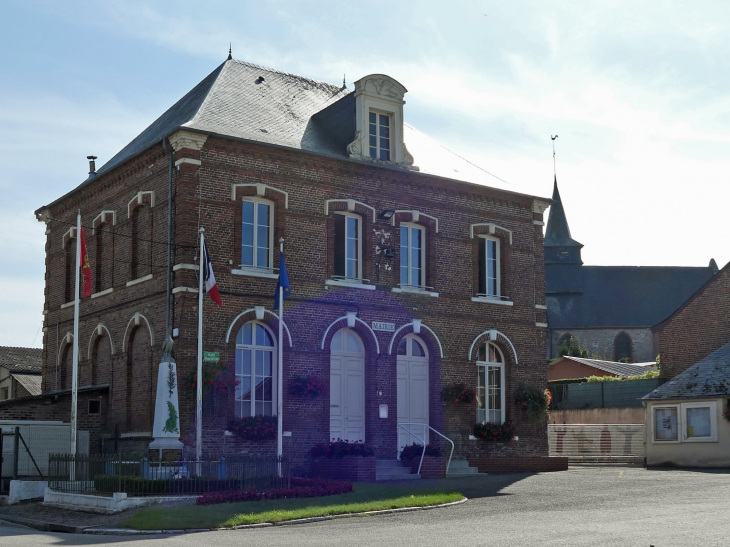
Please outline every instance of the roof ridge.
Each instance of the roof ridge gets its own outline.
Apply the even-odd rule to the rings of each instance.
[[[336,90],[338,89],[342,89],[342,86],[337,85],[307,77],[271,68],[246,61],[232,59],[231,61],[227,61],[226,64],[229,62],[233,62],[245,65],[254,68],[267,71],[273,73],[292,77],[318,84],[329,86]]]

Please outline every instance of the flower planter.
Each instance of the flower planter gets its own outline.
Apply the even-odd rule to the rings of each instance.
[[[445,474],[445,466],[443,457],[431,456],[424,456],[421,468],[421,478],[429,479],[438,478],[444,478]],[[415,458],[401,459],[403,467],[410,467],[413,473],[417,473],[420,462],[420,457]]]
[[[313,457],[311,464],[311,475],[316,478],[323,478],[355,482],[374,482],[376,478],[376,460],[375,456],[345,456],[341,458]]]

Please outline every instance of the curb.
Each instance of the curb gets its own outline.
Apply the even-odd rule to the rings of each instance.
[[[40,531],[60,532],[65,533],[82,533],[85,528],[84,526],[73,526],[50,523],[44,521],[9,515],[0,515],[0,522],[5,521],[13,524],[17,524],[36,529]]]
[[[346,518],[363,517],[411,512],[449,507],[467,502],[469,498],[465,498],[452,502],[437,505],[409,507],[354,513],[349,513],[291,520],[273,523],[265,523],[241,525],[230,528],[205,528],[191,529],[157,530],[115,529],[86,528],[84,529],[76,528],[77,531],[70,533],[80,533],[92,535],[141,535],[182,534],[216,531],[226,531],[254,529],[278,526],[286,526],[311,523]]]

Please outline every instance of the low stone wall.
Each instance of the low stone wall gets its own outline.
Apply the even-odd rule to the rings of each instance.
[[[9,493],[7,501],[8,505],[15,504],[25,500],[43,498],[46,489],[48,485],[48,481],[37,481],[15,480],[10,481]]]
[[[171,500],[179,500],[181,496],[172,497],[168,496],[128,497],[126,493],[115,493],[110,496],[100,496],[70,493],[58,492],[46,488],[44,495],[44,501],[43,505],[70,510],[103,514],[112,514],[136,507],[160,503]]]
[[[564,471],[568,469],[568,457],[513,457],[483,457],[469,458],[469,464],[478,468],[480,473],[489,473],[496,474],[501,473],[524,472],[539,472]]]
[[[342,458],[313,458],[311,465],[311,473],[312,477],[355,482],[374,482],[376,479],[376,457],[346,456]]]

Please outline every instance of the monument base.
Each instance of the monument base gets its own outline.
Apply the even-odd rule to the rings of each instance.
[[[171,438],[156,438],[149,446],[150,449],[177,450],[181,450],[184,448],[184,444],[177,439]]]

